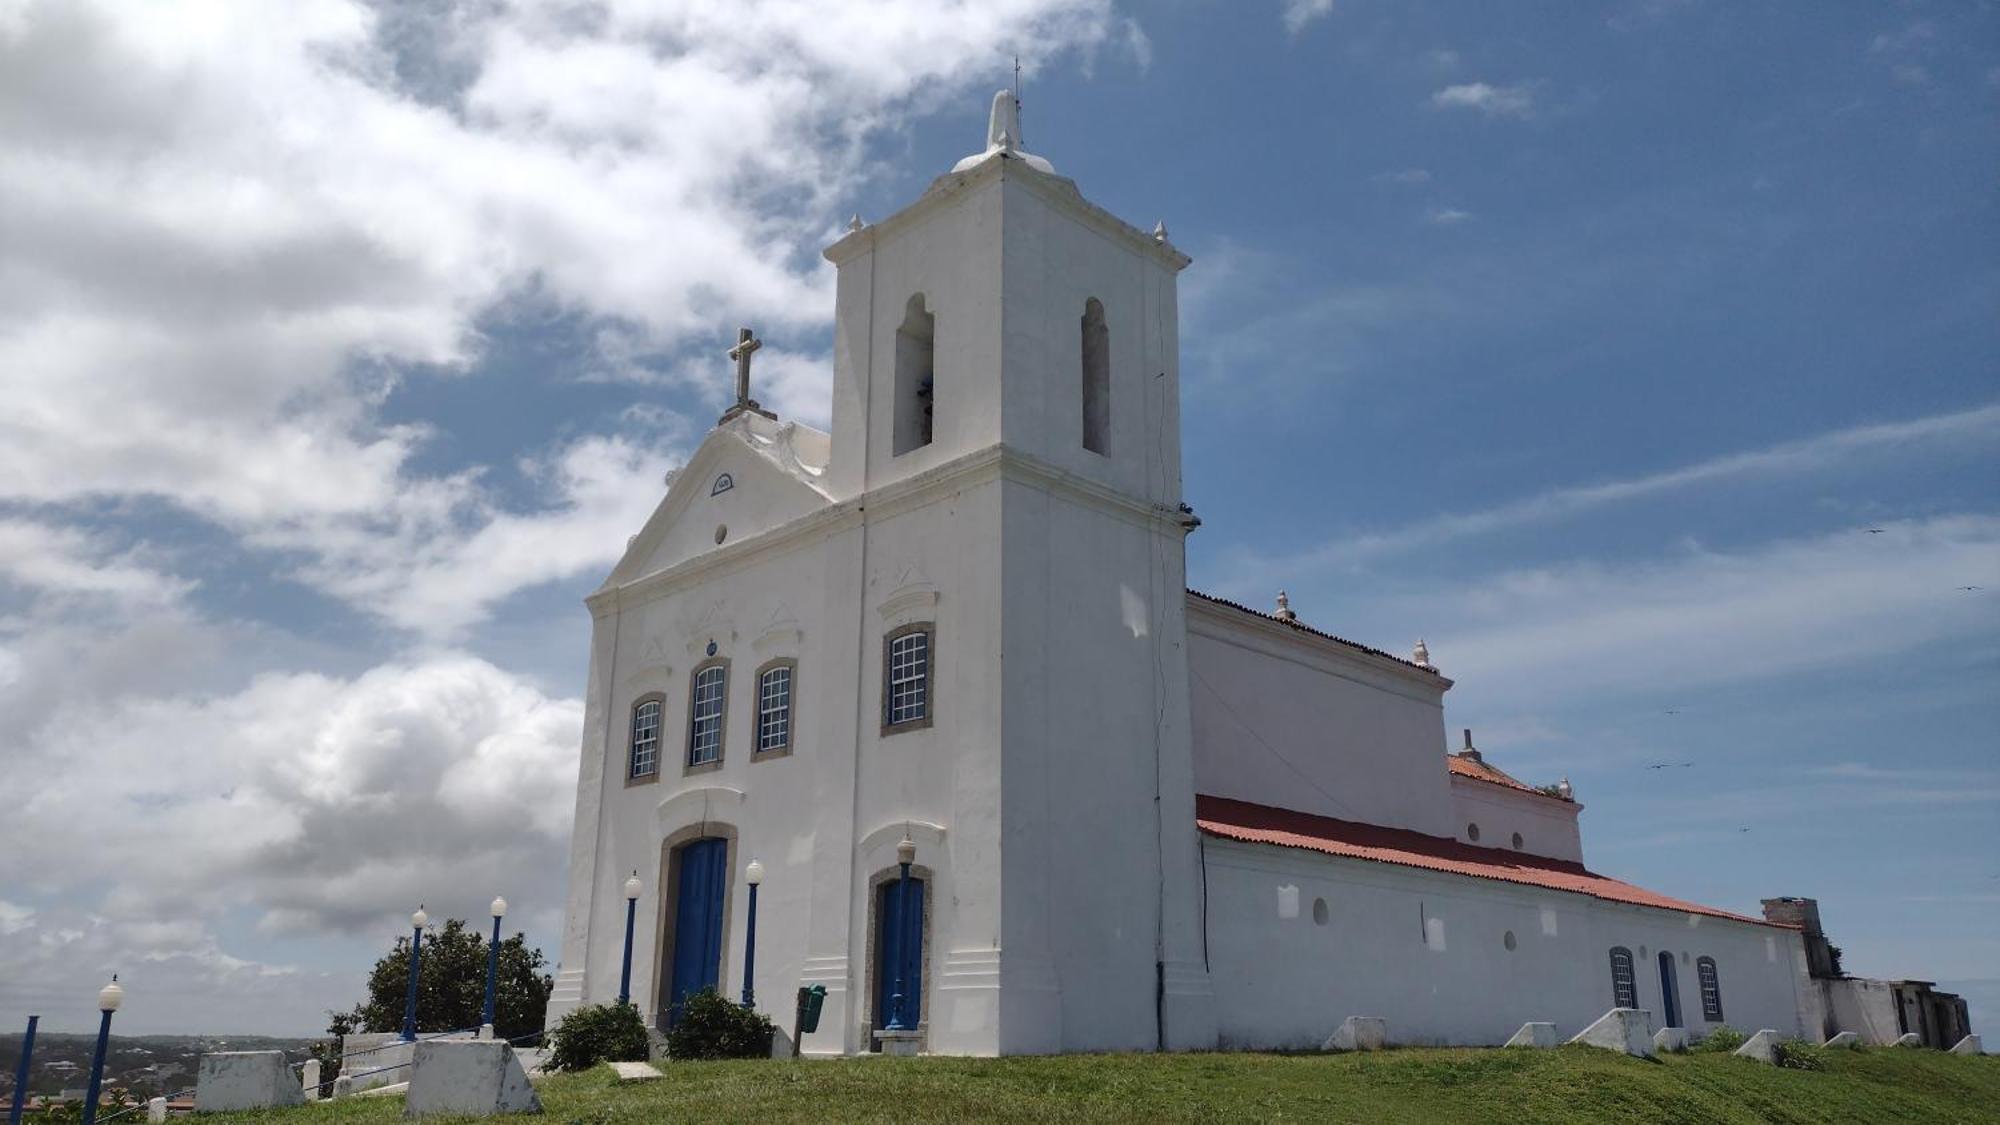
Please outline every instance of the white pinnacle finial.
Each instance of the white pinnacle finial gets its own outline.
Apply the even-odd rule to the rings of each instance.
[[[1420,637],[1414,648],[1411,659],[1412,663],[1422,667],[1431,667],[1430,653],[1424,640]]]
[[[989,123],[987,147],[1006,149],[1021,144],[1021,138],[1017,104],[1011,91],[1003,89],[994,94]]]
[[[1557,786],[1558,793],[1563,800],[1573,800],[1573,789],[1569,780],[1567,777],[1563,777],[1559,782]]]
[[[865,224],[857,213],[852,216],[848,225],[849,232],[857,232],[863,229]]]
[[[1156,242],[1165,243],[1168,238],[1168,233],[1163,221],[1157,221],[1153,233],[1153,237]]]
[[[1296,615],[1290,607],[1289,598],[1286,591],[1280,590],[1277,595],[1276,602],[1276,609],[1273,615],[1277,618],[1288,622],[1296,620]]]

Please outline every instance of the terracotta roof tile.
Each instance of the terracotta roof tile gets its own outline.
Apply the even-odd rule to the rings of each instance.
[[[1189,588],[1187,593],[1191,596],[1273,622],[1286,625],[1297,631],[1323,639],[1376,656],[1386,658],[1408,667],[1434,675],[1441,675],[1435,667],[1417,664],[1403,657],[1306,626],[1296,620],[1287,620],[1232,601]]]
[[[1794,928],[1665,896],[1591,871],[1574,862],[1478,846],[1408,830],[1336,819],[1214,796],[1197,795],[1197,827],[1208,835],[1250,843],[1263,843],[1477,878],[1484,878],[1585,895],[1607,901],[1713,917],[1783,929]]]
[[[1484,761],[1467,758],[1457,754],[1447,754],[1448,769],[1451,774],[1503,786],[1567,804],[1571,802],[1518,780]]]

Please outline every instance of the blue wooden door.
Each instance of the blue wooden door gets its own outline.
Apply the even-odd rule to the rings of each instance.
[[[666,1024],[670,1026],[677,1021],[687,996],[718,985],[722,948],[722,925],[727,866],[727,841],[721,838],[706,838],[684,845],[678,852],[678,886]]]
[[[900,880],[891,879],[878,888],[878,950],[876,974],[875,1028],[883,1028],[889,1024],[899,986],[902,992],[903,1022],[909,1028],[917,1027],[922,1015],[922,922],[925,882],[912,876],[907,885],[907,898],[899,891]]]
[[[1657,955],[1663,1000],[1663,1027],[1683,1027],[1677,985],[1677,977],[1674,956],[1671,952],[1663,950]]]

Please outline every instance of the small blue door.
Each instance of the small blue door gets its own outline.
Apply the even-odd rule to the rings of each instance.
[[[678,1020],[685,1000],[689,995],[718,985],[722,948],[722,924],[727,865],[727,841],[720,838],[703,838],[678,849],[678,884],[666,1026],[671,1026]]]
[[[1658,960],[1663,1002],[1663,1027],[1683,1027],[1677,985],[1677,977],[1674,956],[1670,951],[1663,950],[1658,955]]]
[[[907,882],[907,897],[900,879],[892,879],[879,886],[877,914],[879,928],[876,980],[875,1028],[888,1027],[895,1010],[897,992],[901,992],[903,1025],[914,1030],[922,1018],[922,922],[925,882],[912,876]]]

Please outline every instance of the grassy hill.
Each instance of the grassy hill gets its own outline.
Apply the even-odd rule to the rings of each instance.
[[[704,1122],[990,1121],[1027,1123],[1156,1121],[1467,1122],[1652,1122],[1682,1125],[1710,1122],[2000,1122],[2000,1057],[1955,1057],[1932,1051],[1884,1049],[1829,1053],[1823,1072],[1780,1070],[1724,1055],[1697,1054],[1642,1061],[1587,1048],[1547,1051],[1404,1049],[1375,1054],[1319,1055],[1226,1054],[1065,1056],[1052,1058],[793,1061],[665,1064],[667,1079],[615,1088],[606,1069],[537,1083],[551,1121],[599,1123]],[[401,1099],[354,1099],[335,1104],[256,1114],[204,1116],[206,1122],[356,1123],[401,1121]]]

